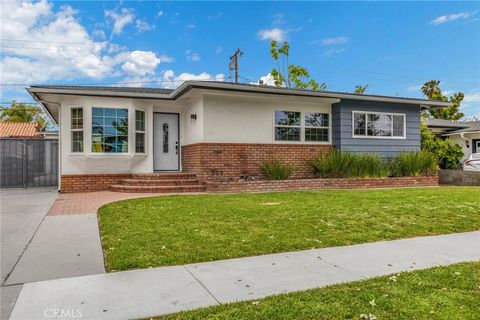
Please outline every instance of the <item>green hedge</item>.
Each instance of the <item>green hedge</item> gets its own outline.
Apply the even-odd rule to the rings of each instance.
[[[260,169],[264,176],[269,180],[285,180],[289,178],[294,171],[294,167],[288,164],[282,160],[275,157],[271,159],[264,162],[260,165]]]
[[[377,155],[366,153],[356,153],[342,152],[333,150],[326,154],[321,154],[317,156],[309,162],[316,176],[320,178],[356,178],[387,177],[392,176],[396,177],[407,176],[426,176],[435,175],[437,171],[437,159],[433,154],[423,151],[401,153],[389,161],[385,161]]]

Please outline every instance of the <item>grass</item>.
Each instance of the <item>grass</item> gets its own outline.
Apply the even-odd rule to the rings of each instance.
[[[476,230],[480,229],[480,187],[440,187],[434,188],[390,189],[376,190],[332,190],[274,193],[166,196],[122,201],[106,205],[99,210],[99,219],[102,242],[106,259],[107,270],[113,271],[190,263],[272,253],[370,242],[426,235],[443,234]]]
[[[360,314],[373,315],[378,319],[477,319],[480,314],[480,262],[466,263],[400,274],[396,276],[396,281],[392,281],[389,276],[294,293],[275,296],[253,302],[251,301],[218,306],[175,314],[157,319],[167,320],[208,319],[254,319],[258,320],[283,319],[361,319]]]

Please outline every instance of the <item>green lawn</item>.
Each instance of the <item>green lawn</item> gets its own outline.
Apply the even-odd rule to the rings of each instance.
[[[109,271],[181,264],[271,253],[361,243],[426,235],[443,234],[476,230],[480,230],[480,187],[441,187],[433,188],[367,190],[333,190],[275,193],[166,196],[121,201],[104,206],[98,211],[102,242]]]
[[[384,319],[478,319],[480,314],[480,262],[475,262],[435,268],[408,273],[403,273],[396,275],[395,281],[389,276],[294,293],[269,297],[262,300],[223,305],[176,314],[161,318],[162,320],[211,319],[254,319],[259,320],[286,319],[360,319],[360,314],[373,315],[379,320]]]

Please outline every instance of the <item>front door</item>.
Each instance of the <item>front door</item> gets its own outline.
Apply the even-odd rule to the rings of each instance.
[[[475,139],[471,141],[474,143],[473,144],[473,148],[472,153],[480,153],[480,140],[476,139]]]
[[[154,113],[154,135],[153,139],[154,147],[154,171],[177,171],[180,169],[179,164],[179,155],[180,151],[179,138],[179,114],[171,113]]]

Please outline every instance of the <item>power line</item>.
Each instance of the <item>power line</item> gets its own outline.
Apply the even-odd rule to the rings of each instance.
[[[0,41],[20,42],[37,43],[43,43],[62,44],[70,45],[87,46],[91,44],[80,43],[66,42],[56,41],[52,41],[34,40],[16,39],[12,39],[0,38]]]

